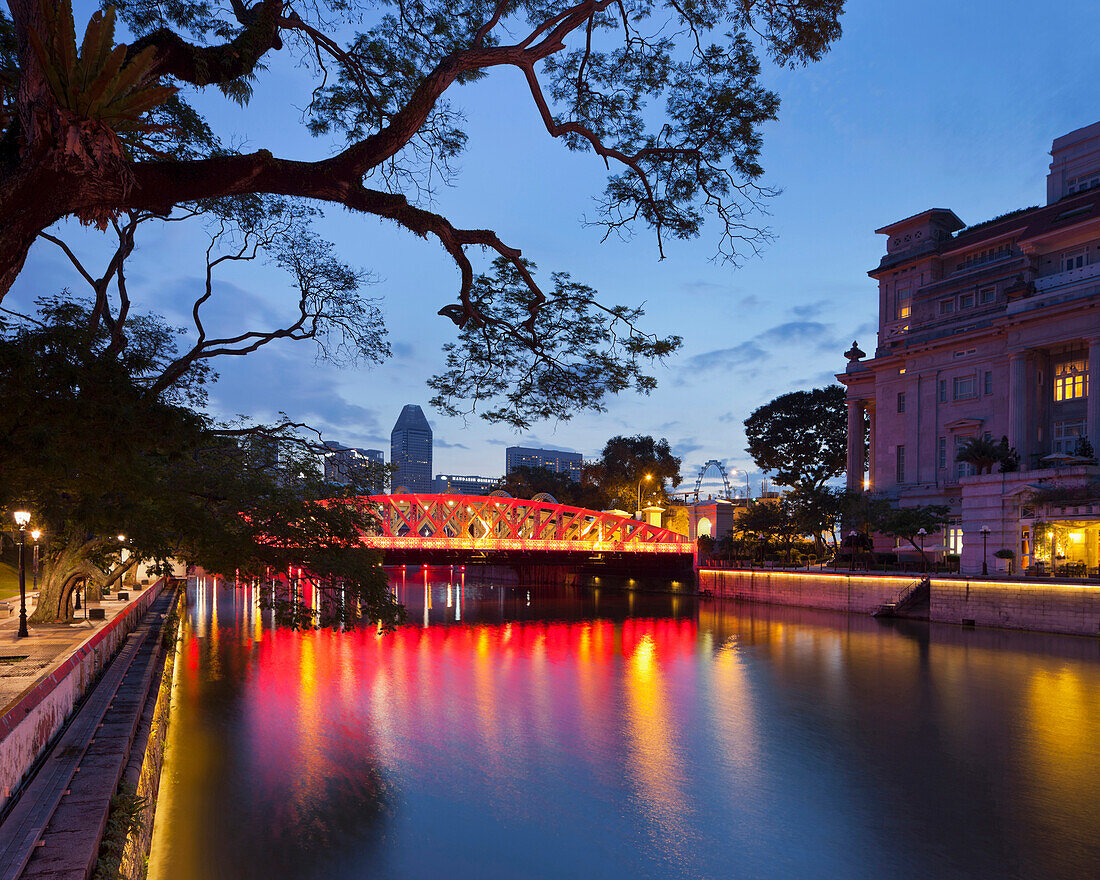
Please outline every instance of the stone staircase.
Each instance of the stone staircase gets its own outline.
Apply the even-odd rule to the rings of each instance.
[[[930,598],[930,578],[926,576],[905,586],[897,595],[893,601],[882,604],[872,613],[875,618],[905,617],[921,616],[920,611],[927,613]]]

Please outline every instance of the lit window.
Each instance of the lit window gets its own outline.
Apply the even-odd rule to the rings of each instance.
[[[1054,393],[1054,401],[1059,402],[1087,397],[1088,392],[1088,385],[1087,362],[1083,359],[1068,360],[1057,364],[1055,368]]]
[[[904,320],[909,318],[911,313],[911,288],[907,285],[904,287],[898,287],[895,295],[895,320]]]
[[[1054,453],[1074,454],[1079,439],[1085,436],[1085,419],[1080,419],[1054,421],[1053,427],[1053,449]]]
[[[953,400],[959,400],[971,399],[977,396],[976,381],[975,376],[960,376],[953,379]]]
[[[949,553],[961,556],[963,548],[963,531],[961,525],[948,525],[945,529],[945,546]]]

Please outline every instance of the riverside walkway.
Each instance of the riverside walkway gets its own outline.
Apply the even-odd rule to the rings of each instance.
[[[101,674],[36,763],[31,774],[16,791],[6,792],[5,814],[0,825],[0,880],[23,878],[74,880],[92,875],[111,802],[130,757],[131,748],[150,699],[156,697],[155,679],[162,653],[161,634],[176,594],[174,590],[157,588],[124,602],[109,598],[91,607],[104,607],[106,620],[31,628],[31,637],[17,640],[7,620],[0,624],[0,657],[18,658],[3,664],[12,672],[3,685],[4,710],[0,717],[0,759],[11,761],[27,725],[33,725],[32,713],[41,710],[50,686],[62,687],[68,672],[83,680],[84,669],[73,669],[92,652],[104,650],[107,641],[96,639],[97,632],[106,635],[123,624],[134,629],[118,639],[117,653],[102,667]],[[124,614],[135,619],[118,620]]]

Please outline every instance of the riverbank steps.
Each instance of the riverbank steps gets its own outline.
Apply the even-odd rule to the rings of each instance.
[[[1000,580],[932,577],[928,619],[937,622],[1092,636],[1100,635],[1100,585],[1044,580]],[[709,590],[715,597],[770,604],[869,614],[883,604],[892,601],[921,576],[852,575],[846,572],[804,572],[701,569],[698,574],[699,590]]]
[[[97,864],[113,801],[135,813],[133,798],[114,798],[119,789],[134,791],[133,782],[126,779],[127,770],[140,781],[150,742],[156,741],[151,729],[161,691],[165,662],[164,631],[176,619],[172,611],[178,601],[178,592],[159,581],[154,598],[103,674],[47,752],[0,827],[0,880],[87,880],[90,876],[119,878],[121,865]]]
[[[180,618],[185,606],[185,591],[181,591],[163,630],[160,668],[153,677],[160,685],[150,691],[119,791],[121,796],[133,792],[138,812],[128,834],[117,874],[106,873],[113,866],[105,865],[101,848],[101,868],[93,880],[117,880],[140,880],[146,876],[146,867],[152,837],[169,721],[175,669],[181,638]]]

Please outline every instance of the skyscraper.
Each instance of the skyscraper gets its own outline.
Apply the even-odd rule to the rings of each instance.
[[[516,467],[543,468],[570,476],[575,481],[580,481],[583,464],[583,457],[580,453],[537,448],[521,447],[506,448],[506,474],[510,474]]]
[[[384,456],[381,450],[371,449],[351,448],[334,441],[329,441],[324,444],[332,451],[324,455],[324,472],[326,481],[340,485],[348,485],[354,482],[374,493],[382,491],[381,479]]]
[[[432,451],[433,435],[429,424],[420,406],[411,404],[404,406],[391,433],[391,463],[396,469],[392,477],[392,488],[403,487],[411,492],[431,493],[432,489]]]

